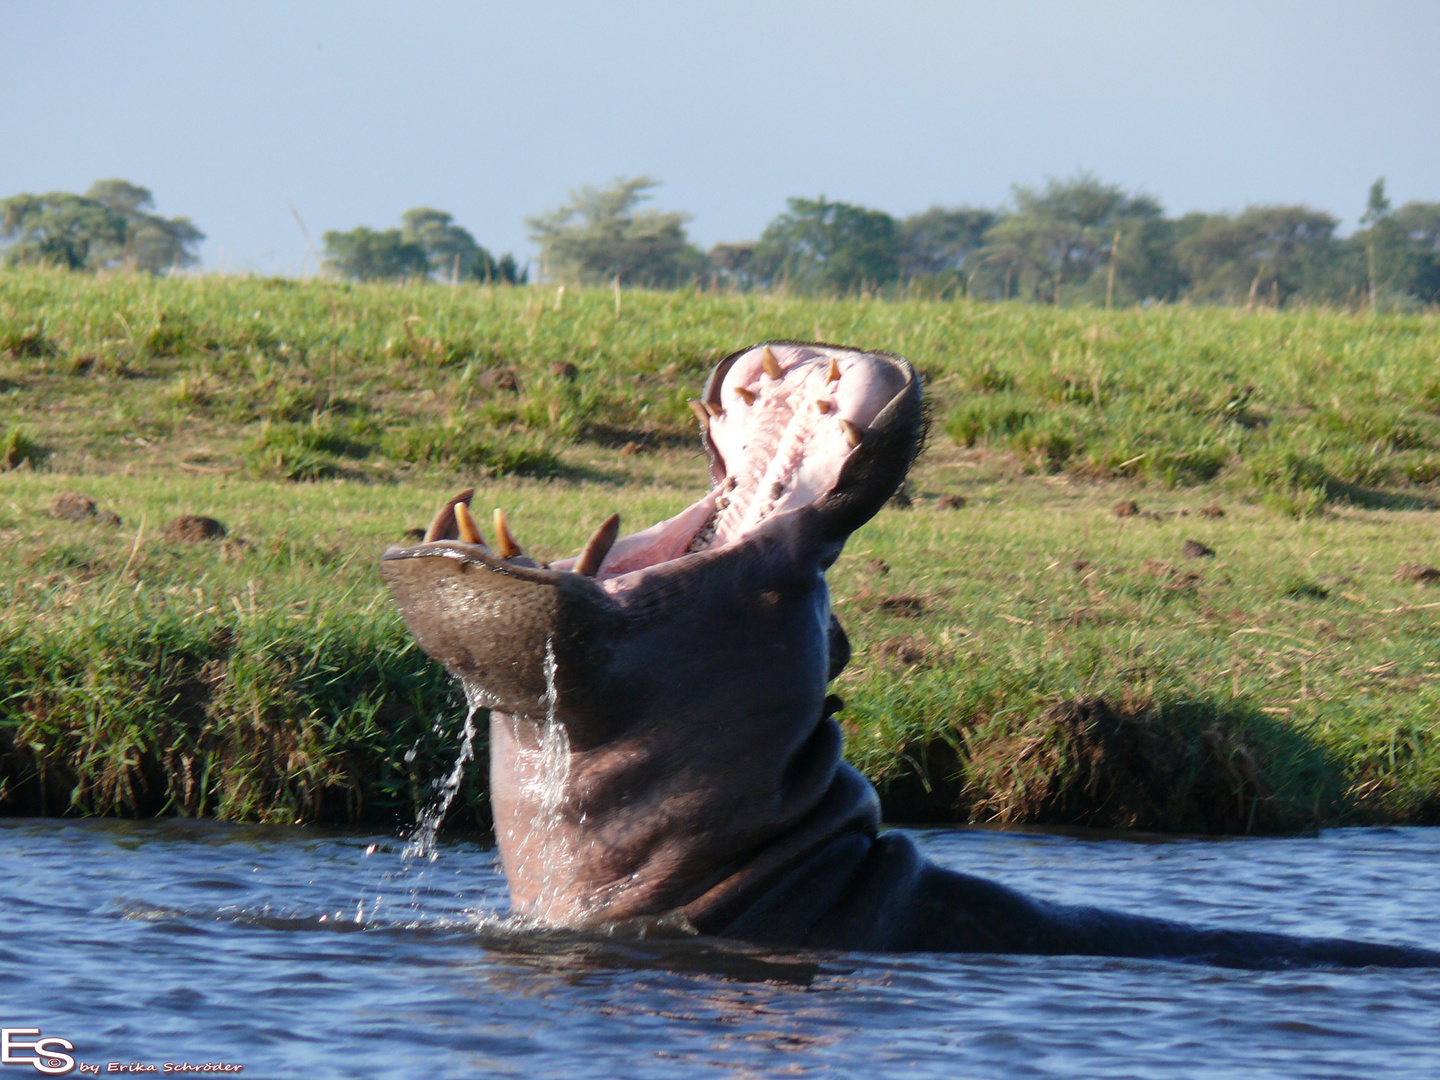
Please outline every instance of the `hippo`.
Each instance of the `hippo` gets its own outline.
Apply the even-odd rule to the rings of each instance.
[[[624,537],[614,516],[602,524],[577,556],[541,565],[524,552],[498,509],[487,545],[463,492],[442,507],[419,545],[387,549],[380,567],[419,646],[462,681],[472,708],[489,709],[491,792],[498,849],[516,914],[534,925],[587,931],[648,920],[693,933],[800,949],[1104,955],[1256,966],[1440,965],[1440,953],[1407,947],[1200,927],[1110,911],[1037,902],[999,884],[935,866],[901,832],[882,832],[879,800],[870,782],[843,760],[838,699],[827,687],[849,660],[850,644],[831,611],[825,576],[849,537],[892,497],[922,446],[927,424],[919,376],[905,358],[816,342],[770,341],[730,354],[716,365],[693,407],[709,462],[710,488],[698,501],[666,521]]]

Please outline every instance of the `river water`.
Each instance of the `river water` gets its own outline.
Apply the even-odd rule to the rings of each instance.
[[[1244,971],[1136,960],[925,955],[781,954],[713,941],[615,940],[538,935],[506,929],[505,892],[493,850],[473,841],[442,841],[435,860],[405,859],[395,838],[350,832],[197,823],[0,820],[0,1026],[32,1028],[71,1041],[84,1065],[230,1064],[249,1077],[563,1077],[569,1080],[621,1077],[1440,1077],[1440,970]],[[1440,829],[1345,829],[1306,838],[1209,840],[1146,839],[953,829],[912,833],[932,859],[1050,899],[1107,905],[1161,916],[1304,934],[1328,934],[1434,946],[1440,943]],[[0,1064],[0,1080],[41,1075],[31,1065]]]

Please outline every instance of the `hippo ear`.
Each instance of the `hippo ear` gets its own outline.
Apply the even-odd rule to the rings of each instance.
[[[472,545],[444,541],[388,550],[380,566],[408,627],[423,649],[465,683],[468,692],[483,704],[514,715],[541,721],[562,707],[568,714],[598,691],[622,620],[613,601],[589,578],[580,575],[516,566]]]
[[[896,391],[876,416],[845,464],[834,487],[816,506],[824,532],[842,540],[870,519],[894,495],[923,446],[927,427],[919,377],[911,365],[901,357],[885,353],[867,354],[889,365]]]

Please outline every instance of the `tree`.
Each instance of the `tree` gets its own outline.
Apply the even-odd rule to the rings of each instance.
[[[980,264],[992,267],[991,276],[1003,271],[1006,283],[1002,298],[1012,297],[1012,284],[1035,301],[1058,303],[1060,287],[1069,266],[1069,251],[1074,230],[1068,224],[1030,215],[1016,214],[1001,220],[987,235],[987,245],[979,254]]]
[[[1359,220],[1363,227],[1350,238],[1364,248],[1369,301],[1373,308],[1400,302],[1434,303],[1440,300],[1440,204],[1411,202],[1394,211],[1386,194],[1383,176],[1370,189],[1366,210]]]
[[[360,226],[347,232],[327,231],[322,236],[325,247],[325,267],[342,276],[362,282],[411,278],[427,276],[431,265],[429,256],[420,244],[406,239],[400,229],[379,231]]]
[[[205,237],[186,217],[166,219],[148,211],[154,202],[150,190],[119,179],[97,181],[83,196],[58,191],[39,196],[24,194],[0,201],[0,237],[9,242],[4,253],[6,264],[44,264],[90,270],[121,266],[156,274],[193,264],[199,260],[195,248]]]
[[[829,202],[823,195],[817,199],[788,198],[788,211],[776,217],[764,230],[750,261],[757,280],[773,285],[784,281],[801,291],[847,293],[861,287],[885,285],[898,279],[900,272],[898,223],[888,213],[842,202]]]
[[[454,223],[452,214],[427,207],[418,207],[401,214],[403,242],[417,245],[426,255],[430,272],[443,279],[452,276],[470,278],[477,264],[481,262],[481,249],[469,231]]]
[[[1089,298],[1100,301],[1102,277],[1105,282],[1104,292],[1107,303],[1130,304],[1152,301],[1172,301],[1178,299],[1185,282],[1175,255],[1178,230],[1173,220],[1160,217],[1116,221],[1115,228],[1118,242],[1107,254],[1108,262],[1093,273],[1087,290]]]
[[[523,284],[527,275],[509,252],[497,260],[467,230],[457,224],[448,212],[420,206],[402,214],[402,228],[380,231],[361,226],[346,232],[330,231],[323,234],[326,269],[356,281],[399,280],[433,275],[442,280],[458,279]]]
[[[402,237],[405,242],[416,244],[425,252],[431,272],[442,281],[451,278],[513,284],[523,283],[527,275],[517,265],[513,255],[507,253],[497,260],[446,212],[421,206],[407,211],[402,216]]]
[[[1190,282],[1189,293],[1195,299],[1234,303],[1269,303],[1279,307],[1298,294],[1315,299],[1340,299],[1351,285],[1333,234],[1337,223],[1331,215],[1300,205],[1251,206],[1236,217],[1220,214],[1191,219],[1189,233],[1177,246],[1177,257]]]
[[[951,208],[933,206],[926,211],[912,215],[899,223],[898,254],[901,275],[908,279],[961,274],[979,250],[984,247],[986,234],[1000,217],[996,211],[969,207]]]
[[[736,243],[717,243],[705,254],[713,280],[735,288],[748,289],[757,284],[752,266],[756,244],[748,241]]]
[[[1165,267],[1152,265],[1157,232],[1145,226],[1162,219],[1162,209],[1155,200],[1143,194],[1127,195],[1118,185],[1108,184],[1083,171],[1069,180],[1048,179],[1043,191],[1017,185],[1013,190],[1014,211],[998,220],[986,235],[986,246],[975,253],[976,266],[987,265],[990,283],[1001,273],[1007,282],[1002,295],[1011,296],[1011,282],[1035,301],[1058,303],[1063,299],[1110,297],[1116,279],[1141,298],[1162,287]],[[1119,254],[1128,247],[1134,252],[1147,251],[1149,258],[1134,257],[1125,265],[1127,273],[1120,278]],[[1137,236],[1145,239],[1145,245],[1135,244]],[[1103,286],[1097,281],[1097,274],[1104,276]]]
[[[525,219],[532,239],[540,246],[545,273],[553,279],[591,285],[615,282],[644,287],[674,287],[701,276],[706,267],[705,256],[689,242],[683,227],[689,216],[679,212],[635,209],[659,182],[647,176],[617,179],[608,189],[585,186],[571,191],[569,202],[553,210]]]
[[[1393,229],[1386,228],[1391,203],[1385,194],[1385,177],[1380,177],[1372,185],[1368,194],[1366,212],[1359,218],[1361,225],[1365,226],[1364,244],[1366,253],[1369,302],[1372,308],[1376,305],[1377,279],[1377,248],[1385,247],[1387,255],[1394,246]]]
[[[187,217],[163,218],[148,211],[154,206],[150,190],[121,179],[95,181],[83,198],[95,201],[125,220],[125,238],[117,250],[102,246],[98,254],[103,265],[118,265],[145,272],[158,273],[196,263],[199,257],[193,249],[205,238]]]
[[[0,201],[3,220],[0,224],[0,235],[6,240],[5,263],[12,266],[26,264],[49,265],[74,270],[95,268],[91,254],[123,245],[126,231],[125,219],[103,205],[70,193],[52,192],[43,195],[21,194]]]
[[[1393,229],[1398,245],[1399,264],[1392,280],[1394,289],[1427,304],[1440,303],[1440,203],[1411,202],[1402,206],[1387,219],[1387,224]]]
[[[528,280],[529,268],[520,266],[513,254],[508,252],[503,254],[498,260],[493,259],[483,247],[481,252],[485,257],[484,273],[482,274],[478,265],[474,277],[485,282],[497,282],[514,285],[525,284]]]

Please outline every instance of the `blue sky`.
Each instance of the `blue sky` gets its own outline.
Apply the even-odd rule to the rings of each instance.
[[[160,213],[189,215],[209,236],[201,251],[207,269],[297,274],[314,269],[289,206],[294,204],[315,240],[327,229],[394,226],[404,209],[425,204],[449,211],[489,249],[532,255],[523,217],[562,203],[570,187],[646,172],[664,181],[652,205],[692,213],[691,235],[700,245],[755,237],[793,195],[824,195],[905,215],[932,205],[1000,205],[1014,183],[1035,184],[1082,169],[1159,198],[1168,211],[1239,209],[1255,202],[1306,202],[1353,224],[1373,179],[1384,174],[1394,202],[1440,198],[1440,2],[1241,2],[907,2],[548,3],[86,3],[9,0],[0,4],[0,194],[83,189],[97,178],[122,177],[153,189]]]

